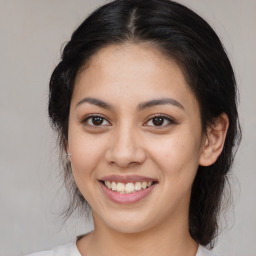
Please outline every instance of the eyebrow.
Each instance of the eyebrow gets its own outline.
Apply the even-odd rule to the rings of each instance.
[[[89,103],[100,107],[105,109],[109,109],[109,110],[113,109],[113,106],[99,99],[89,97],[85,97],[87,98],[84,98],[77,103],[76,106],[77,107],[82,104],[85,103]]]
[[[144,110],[144,109],[159,105],[164,105],[169,104],[177,107],[184,110],[184,106],[176,100],[175,100],[171,98],[161,98],[159,99],[155,99],[141,103],[137,106],[137,110],[140,111]],[[76,105],[76,107],[84,103],[89,103],[100,107],[105,109],[112,110],[114,107],[108,103],[105,102],[99,99],[88,97],[86,97],[79,101]]]
[[[159,99],[155,99],[145,102],[139,104],[137,108],[137,110],[141,110],[140,111],[146,108],[147,108],[159,105],[164,105],[169,104],[180,108],[184,110],[184,106],[176,100],[175,100],[171,98],[161,98]]]

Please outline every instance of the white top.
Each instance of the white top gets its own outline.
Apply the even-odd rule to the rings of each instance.
[[[81,256],[81,255],[76,245],[76,240],[72,242],[61,246],[56,247],[51,250],[38,252],[27,255],[28,256]],[[215,256],[214,254],[205,248],[200,245],[199,246],[196,256]]]

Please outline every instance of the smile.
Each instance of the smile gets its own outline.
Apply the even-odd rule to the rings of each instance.
[[[147,182],[147,181],[131,183],[131,182],[124,184],[126,183],[118,182],[119,183],[108,181],[104,181],[104,185],[109,189],[115,192],[116,192],[124,194],[129,194],[134,193],[143,189],[146,189],[152,186],[153,184],[153,182],[151,181]]]
[[[99,180],[103,193],[112,201],[119,204],[130,204],[135,203],[148,196],[158,182],[151,178],[140,176],[133,175],[131,176],[126,176],[113,175],[102,178]]]

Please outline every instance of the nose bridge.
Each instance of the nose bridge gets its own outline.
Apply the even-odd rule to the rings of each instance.
[[[116,131],[114,143],[114,145],[120,152],[124,151],[132,151],[134,147],[135,149],[136,147],[136,137],[137,137],[135,129],[133,127],[132,128],[130,124],[124,123],[125,124],[120,124]],[[138,144],[138,141],[137,142]]]
[[[142,138],[139,134],[139,131],[128,122],[124,122],[119,124],[113,132],[112,140],[109,147],[107,154],[107,158],[108,162],[116,164],[121,167],[126,167],[133,163],[133,164],[138,163],[142,163],[145,159],[145,153],[143,147],[143,143]]]

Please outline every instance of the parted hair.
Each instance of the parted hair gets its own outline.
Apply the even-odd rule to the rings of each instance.
[[[223,150],[215,163],[210,166],[199,166],[192,188],[189,215],[189,228],[192,238],[201,245],[213,247],[215,239],[218,233],[218,221],[224,193],[234,156],[241,137],[237,108],[237,88],[233,70],[226,52],[220,40],[214,31],[205,20],[188,8],[176,2],[167,0],[116,0],[103,5],[90,14],[73,33],[71,39],[65,46],[62,52],[61,60],[52,73],[50,81],[48,110],[51,123],[57,134],[63,160],[64,174],[64,181],[70,195],[70,201],[68,207],[63,211],[68,218],[77,208],[83,211],[89,206],[78,189],[74,181],[70,164],[64,157],[65,149],[68,138],[68,126],[70,105],[76,77],[79,70],[87,64],[92,56],[103,47],[113,44],[121,45],[130,42],[136,44],[148,44],[157,49],[165,56],[175,61],[181,69],[188,84],[198,101],[200,108],[202,130],[205,134],[207,126],[214,122],[215,118],[224,112],[228,116],[229,125]]]

